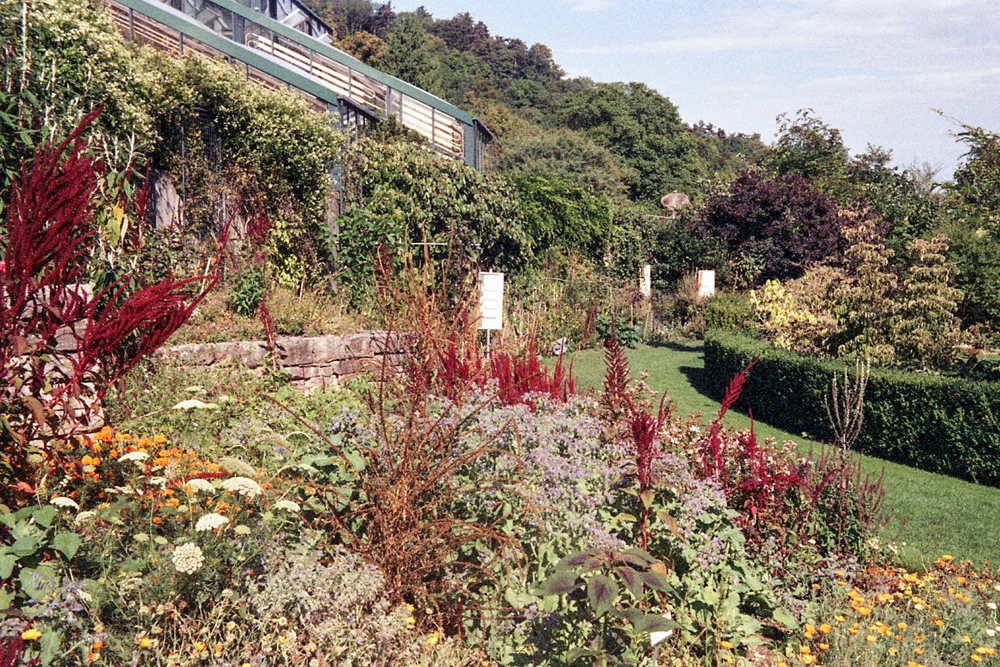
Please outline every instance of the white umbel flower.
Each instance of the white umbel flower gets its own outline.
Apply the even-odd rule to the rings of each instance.
[[[190,488],[192,492],[199,493],[214,493],[215,489],[213,485],[205,479],[196,478],[188,481],[186,484]]]
[[[175,548],[172,555],[172,559],[175,569],[179,572],[187,574],[193,574],[201,568],[204,562],[204,556],[200,548],[196,545],[192,543],[185,543]]]
[[[273,509],[276,510],[286,510],[292,512],[298,512],[302,510],[299,504],[293,501],[289,500],[280,500],[274,504]]]
[[[75,517],[74,522],[75,525],[81,525],[96,519],[96,513],[92,511],[82,511]]]
[[[77,510],[81,509],[80,508],[79,504],[71,498],[59,496],[51,499],[51,503],[56,506],[64,508],[71,508]]]
[[[117,459],[120,462],[132,461],[140,463],[148,459],[149,457],[148,453],[141,451],[134,451],[125,454]]]
[[[212,513],[201,516],[196,524],[195,529],[196,532],[201,532],[216,529],[229,523],[229,519],[222,515],[217,513]]]
[[[196,399],[187,399],[175,405],[172,409],[177,410],[204,409],[218,409],[218,405],[214,403],[206,403]]]
[[[255,498],[262,493],[261,487],[253,480],[246,477],[232,477],[222,482],[222,488],[227,491],[237,493],[251,499]]]

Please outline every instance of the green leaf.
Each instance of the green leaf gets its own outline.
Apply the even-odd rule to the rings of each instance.
[[[64,555],[68,560],[73,558],[77,552],[82,542],[82,538],[78,534],[68,531],[64,531],[55,535],[52,543],[52,547]]]
[[[548,578],[534,591],[536,595],[561,595],[569,592],[573,590],[577,587],[579,578],[575,572],[562,571],[554,574]]]
[[[791,630],[795,630],[798,626],[798,623],[792,614],[786,610],[781,608],[779,608],[774,610],[773,615],[774,620],[782,624]]]
[[[0,610],[5,610],[10,608],[13,601],[14,601],[15,595],[14,591],[11,590],[9,591],[5,589],[0,589]]]
[[[642,619],[634,625],[634,630],[635,634],[643,634],[657,632],[668,632],[680,628],[680,624],[659,614],[649,613],[644,615]]]
[[[47,529],[51,526],[56,515],[56,508],[51,505],[46,505],[46,506],[34,512],[32,516],[35,523],[40,526]]]
[[[43,632],[39,639],[40,649],[39,659],[42,665],[51,665],[58,650],[62,643],[62,633],[48,626]]]
[[[588,580],[587,585],[588,600],[593,611],[596,617],[601,617],[611,608],[618,596],[619,592],[618,588],[614,580],[605,575],[596,575]]]
[[[598,652],[588,648],[583,647],[577,647],[566,652],[565,659],[566,665],[570,665],[577,660],[584,657],[594,657],[599,655]]]
[[[27,557],[37,552],[40,547],[40,541],[34,536],[30,535],[26,535],[19,538],[8,548],[8,552],[20,557]]]
[[[8,554],[0,555],[0,579],[7,579],[11,577],[14,566],[18,559],[12,554]]]
[[[646,489],[640,493],[639,497],[645,509],[649,509],[652,505],[655,500],[655,492],[651,489]]]

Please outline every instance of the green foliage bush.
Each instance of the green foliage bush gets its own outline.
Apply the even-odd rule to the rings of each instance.
[[[864,423],[854,446],[867,454],[926,470],[1000,487],[1000,384],[886,369],[873,369],[866,389]],[[744,411],[751,410],[755,418],[794,433],[803,433],[826,442],[834,440],[824,406],[833,374],[844,371],[845,363],[776,350],[767,343],[729,332],[715,331],[706,335],[705,362],[712,393],[722,397],[730,378],[759,356],[761,360],[752,368],[736,408]]]
[[[255,268],[244,271],[233,286],[230,293],[230,306],[235,313],[244,317],[254,317],[265,295],[267,285],[265,273]]]
[[[747,331],[753,323],[749,300],[745,295],[726,292],[718,292],[706,301],[704,311],[705,326],[707,330],[718,329],[737,332]]]

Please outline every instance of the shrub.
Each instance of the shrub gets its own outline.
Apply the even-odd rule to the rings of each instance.
[[[736,293],[718,292],[706,301],[704,318],[706,330],[718,329],[737,332],[746,331],[752,326],[752,318],[749,299],[744,295]]]
[[[933,472],[943,473],[993,486],[1000,486],[1000,430],[997,419],[1000,414],[1000,384],[884,369],[873,369],[867,387],[863,426],[855,443],[856,448],[868,454]],[[805,433],[830,443],[834,437],[823,405],[834,373],[843,374],[845,364],[777,350],[764,343],[731,333],[713,332],[706,338],[705,361],[713,392],[721,398],[729,378],[755,358],[760,357],[736,406],[741,411],[751,410],[756,418],[791,432]]]

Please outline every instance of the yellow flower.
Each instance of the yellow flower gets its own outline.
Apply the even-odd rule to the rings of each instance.
[[[406,619],[406,623],[412,625],[416,624],[414,623],[416,622],[414,617],[412,616],[411,616]]]
[[[971,657],[972,661],[977,662],[977,663],[982,662],[982,657],[977,654],[972,654]]]
[[[919,647],[914,650],[914,651],[917,656],[921,655],[924,653],[924,649]]]
[[[877,641],[876,637],[872,635],[866,635],[866,640],[871,643],[873,643]]]
[[[439,631],[435,631],[430,634],[427,640],[427,644],[432,646],[437,644],[439,640],[441,634]]]
[[[995,653],[994,649],[987,647],[980,647],[976,648],[977,652],[993,657]]]
[[[723,640],[720,644],[723,649],[727,649],[731,648],[731,644],[729,641]]]
[[[819,631],[824,634],[828,634],[830,631],[831,633],[832,627],[828,624],[824,623],[819,626]]]
[[[150,646],[151,640],[147,637],[143,637],[143,638],[139,640],[138,644],[140,648],[147,648]]]
[[[963,643],[964,642],[971,643],[971,640],[969,636],[968,635],[964,635],[962,638]]]
[[[42,632],[35,628],[31,628],[23,632],[21,635],[22,640],[28,641],[32,640],[37,639],[41,636]]]

